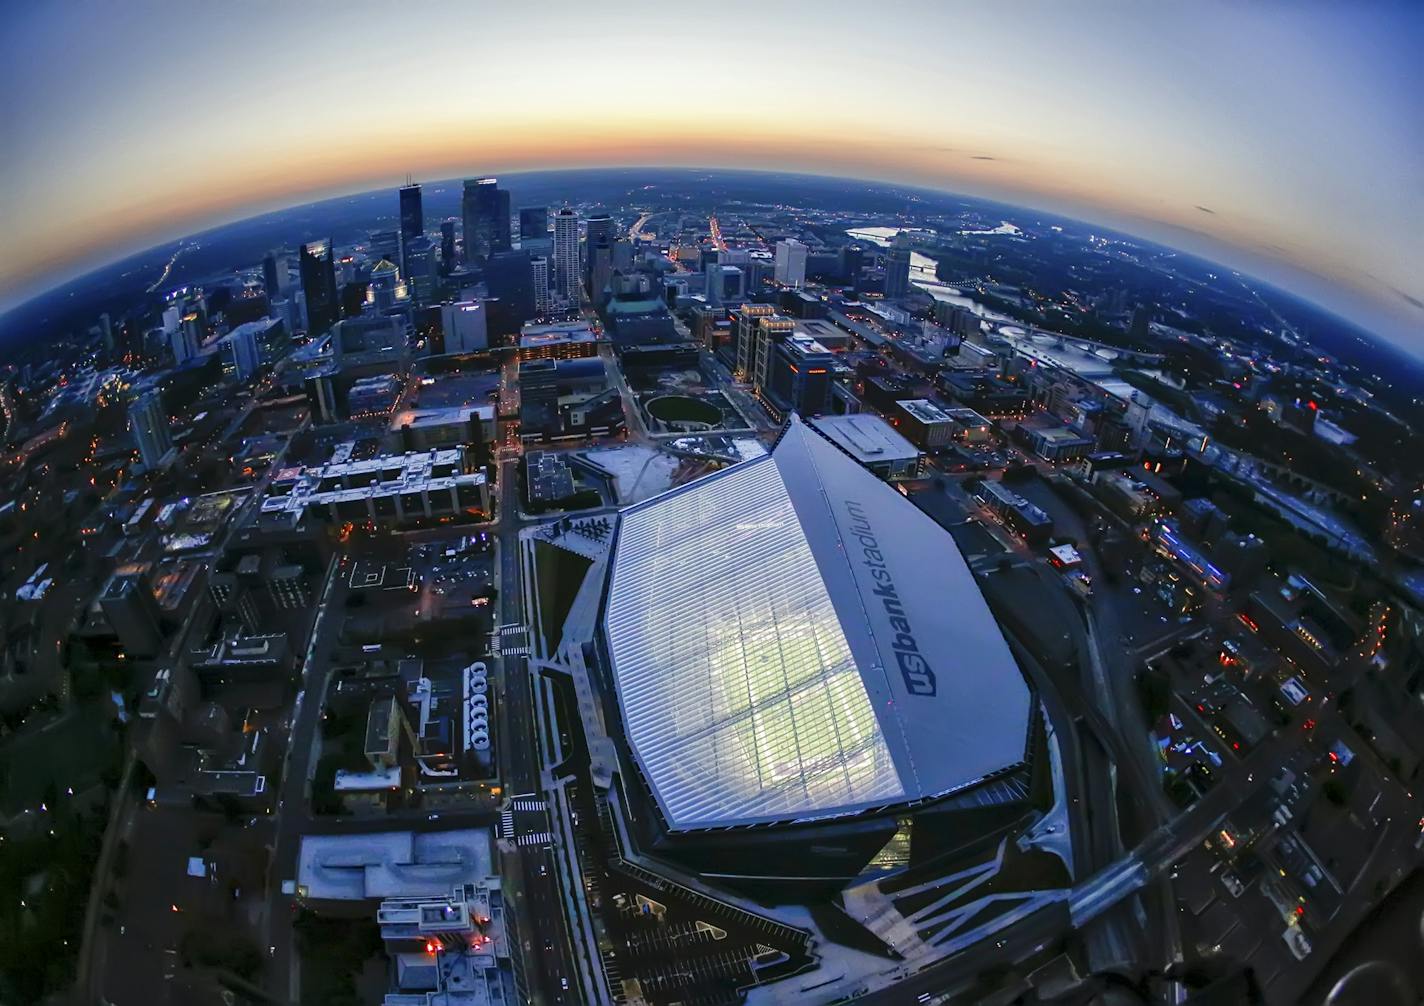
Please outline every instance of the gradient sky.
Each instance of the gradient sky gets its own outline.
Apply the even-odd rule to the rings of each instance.
[[[0,261],[0,310],[110,260],[203,228],[294,203],[396,183],[408,172],[426,179],[533,168],[652,164],[767,168],[884,179],[1003,199],[1118,227],[1256,274],[1349,317],[1418,354],[1424,345],[1424,3],[958,3],[884,0],[691,4],[590,2],[172,2],[66,2],[9,4],[0,33],[0,216],[8,252]]]

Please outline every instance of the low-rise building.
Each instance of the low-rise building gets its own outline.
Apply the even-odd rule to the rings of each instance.
[[[464,472],[462,452],[452,449],[377,455],[368,459],[352,460],[349,450],[342,453],[339,446],[329,463],[303,469],[262,502],[262,513],[283,512],[297,516],[309,512],[334,522],[410,523],[456,517],[483,518],[490,513],[489,488],[484,472]]]
[[[896,401],[896,424],[907,439],[926,450],[933,450],[947,446],[952,442],[958,423],[944,408],[925,398]]]
[[[881,418],[870,414],[852,414],[848,415],[822,416],[808,420],[809,425],[862,465],[884,480],[893,481],[918,478],[921,473],[923,454],[919,449]]]

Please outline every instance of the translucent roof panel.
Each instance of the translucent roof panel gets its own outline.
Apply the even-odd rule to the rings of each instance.
[[[628,512],[621,523],[606,626],[628,740],[672,829],[823,816],[902,800],[906,794],[850,648],[785,485],[768,456]]]
[[[1032,700],[1031,693],[964,559],[945,530],[835,445],[794,417],[771,452],[624,510],[612,566],[605,629],[628,742],[672,830],[831,817],[874,807],[937,799],[983,782],[1024,762]]]

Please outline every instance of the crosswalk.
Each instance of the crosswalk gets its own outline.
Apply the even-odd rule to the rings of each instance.
[[[513,810],[507,809],[501,812],[500,836],[507,839],[513,838],[515,833],[515,829],[513,817]]]
[[[528,656],[531,652],[531,648],[525,644],[524,646],[502,647],[499,652],[501,656]]]
[[[547,809],[547,805],[543,799],[515,798],[512,803],[512,809],[515,811],[543,811]]]
[[[546,831],[537,832],[519,835],[516,840],[516,845],[521,846],[546,845],[550,843],[552,837],[550,832]]]

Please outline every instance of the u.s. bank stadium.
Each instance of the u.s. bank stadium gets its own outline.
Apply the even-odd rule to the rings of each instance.
[[[1025,817],[1036,750],[1043,745],[1039,707],[959,550],[945,530],[827,439],[793,417],[770,452],[623,510],[607,569],[601,632],[591,655],[604,687],[606,716],[623,765],[616,794],[620,829],[638,854],[664,860],[715,883],[789,896],[840,887],[868,871],[914,865],[997,841]]]

